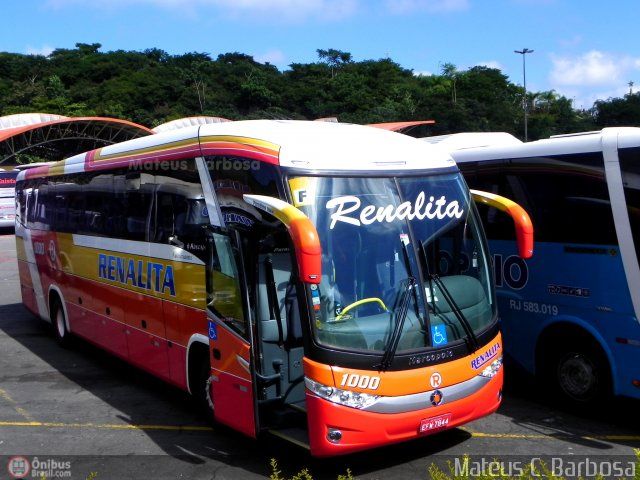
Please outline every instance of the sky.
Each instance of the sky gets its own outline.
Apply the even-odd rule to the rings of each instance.
[[[355,60],[389,58],[419,74],[440,73],[443,63],[452,63],[462,70],[479,64],[499,68],[513,82],[521,85],[523,81],[522,56],[513,52],[527,48],[535,51],[526,55],[527,88],[531,91],[554,90],[572,100],[575,108],[590,108],[594,100],[620,96],[631,91],[640,91],[640,44],[637,33],[640,22],[640,3],[636,0],[605,2],[601,0],[92,0],[3,0],[3,24],[0,34],[0,51],[46,55],[56,48],[73,48],[76,42],[103,44],[102,51],[159,48],[171,53],[206,52],[214,58],[221,53],[236,51],[252,55],[260,62],[269,62],[285,70],[289,64],[317,61],[316,49],[333,48],[350,52]],[[629,81],[638,83],[630,88]]]

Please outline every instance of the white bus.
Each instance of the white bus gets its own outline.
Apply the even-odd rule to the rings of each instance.
[[[550,392],[576,404],[599,404],[609,394],[640,398],[640,273],[638,262],[640,247],[640,128],[608,128],[600,131],[558,136],[525,144],[506,134],[462,134],[424,139],[448,148],[462,171],[469,186],[513,198],[530,213],[536,232],[536,256],[526,261],[517,257],[512,229],[492,208],[479,208],[494,259],[498,299],[506,352],[528,371],[536,374],[553,388]]]
[[[502,401],[502,349],[489,256],[473,200],[484,199],[513,208],[513,201],[470,191],[449,154],[404,135],[354,125],[291,121],[241,121],[210,124],[173,130],[109,146],[21,173],[17,183],[16,245],[23,303],[34,313],[52,323],[54,336],[64,346],[74,334],[191,393],[208,416],[253,438],[267,431],[306,447],[316,456],[339,455],[415,438],[453,428],[494,412]],[[527,214],[520,209],[516,221],[524,258],[533,254],[533,236]],[[450,250],[449,265],[437,260],[442,247]],[[462,272],[461,259],[473,259]]]

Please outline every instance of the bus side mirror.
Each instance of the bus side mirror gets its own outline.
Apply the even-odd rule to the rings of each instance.
[[[282,200],[268,196],[244,194],[243,199],[249,204],[272,215],[285,225],[292,239],[294,245],[300,278],[304,283],[319,284],[321,280],[321,247],[318,233],[310,219],[301,211],[297,208]]]
[[[520,205],[505,197],[490,193],[476,190],[470,190],[472,196],[475,201],[500,210],[511,216],[514,222],[516,231],[516,237],[519,256],[524,259],[533,257],[534,241],[534,229],[530,218],[528,214]]]

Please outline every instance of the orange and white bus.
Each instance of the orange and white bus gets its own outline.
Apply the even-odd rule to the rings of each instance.
[[[362,126],[314,122],[274,121],[242,121],[189,127],[116,144],[20,173],[16,189],[18,203],[16,237],[23,302],[31,311],[53,324],[56,338],[65,345],[73,334],[187,391],[217,420],[254,438],[266,430],[308,447],[315,456],[337,455],[406,440],[460,425],[496,411],[501,401],[503,343],[498,329],[492,271],[484,235],[469,191],[451,156],[435,147],[403,135]],[[473,196],[512,213],[524,256],[532,254],[533,233],[526,214],[509,200],[475,191]]]

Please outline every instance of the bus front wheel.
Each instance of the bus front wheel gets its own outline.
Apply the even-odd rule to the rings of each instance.
[[[192,397],[198,411],[202,415],[209,420],[213,420],[213,414],[214,408],[213,399],[211,391],[211,383],[212,379],[211,374],[211,368],[208,361],[200,361],[195,372],[194,387],[192,390]]]
[[[547,358],[543,372],[544,377],[551,385],[552,389],[564,402],[577,407],[591,407],[597,405],[602,405],[603,400],[608,399],[612,393],[612,384],[609,363],[604,353],[598,344],[590,338],[582,338],[578,341],[577,337],[573,336],[562,341],[554,342],[550,349],[545,349]]]

